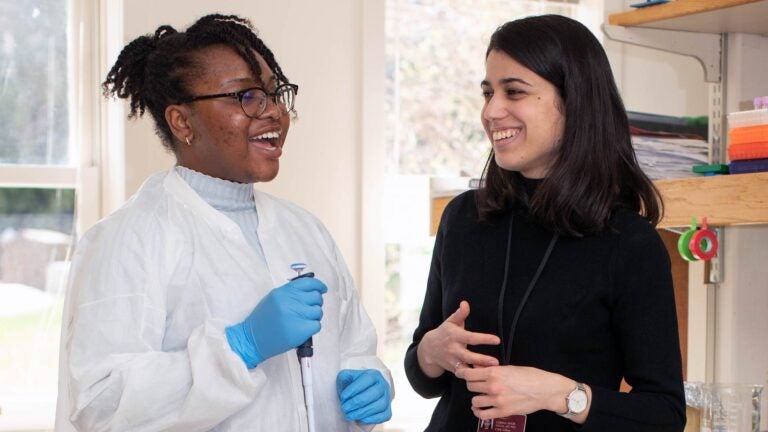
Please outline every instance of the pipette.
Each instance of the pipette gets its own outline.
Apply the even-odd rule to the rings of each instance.
[[[311,359],[313,352],[313,344],[311,336],[309,339],[297,347],[297,353],[301,368],[302,382],[309,432],[315,432],[315,427],[314,404],[312,388],[313,384],[312,382]],[[304,277],[314,277],[314,273],[310,272],[302,274],[302,272],[306,267],[306,263],[297,262],[290,265],[291,269],[297,272],[297,276],[290,280],[295,280]]]

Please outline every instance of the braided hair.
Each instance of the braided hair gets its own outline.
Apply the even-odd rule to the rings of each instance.
[[[189,91],[191,79],[199,75],[204,66],[196,55],[200,50],[215,45],[225,45],[233,49],[249,66],[256,77],[261,77],[261,68],[253,50],[261,55],[280,83],[289,83],[271,51],[257,35],[250,20],[233,15],[210,14],[201,18],[182,33],[167,25],[159,26],[155,33],[138,37],[124,47],[102,85],[104,97],[114,97],[131,100],[129,118],[141,117],[148,109],[154,121],[156,130],[164,146],[173,152],[176,146],[173,134],[165,119],[165,111],[167,106],[193,96]]]

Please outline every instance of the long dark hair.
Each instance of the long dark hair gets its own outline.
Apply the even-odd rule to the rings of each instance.
[[[167,25],[159,26],[153,35],[140,36],[124,47],[102,85],[105,97],[113,96],[130,100],[130,118],[143,115],[148,109],[154,121],[156,130],[164,146],[171,150],[175,149],[176,142],[165,119],[166,106],[193,96],[188,91],[192,79],[200,74],[203,64],[199,56],[200,50],[215,45],[225,45],[230,47],[245,60],[257,78],[261,78],[261,69],[252,49],[261,55],[280,83],[289,82],[270,50],[258,36],[249,20],[233,15],[210,14],[201,18],[182,33]]]
[[[483,172],[484,185],[478,192],[477,206],[480,220],[488,220],[504,212],[517,203],[528,205],[531,213],[540,223],[562,234],[581,236],[599,232],[605,229],[612,212],[618,207],[625,207],[637,212],[654,225],[660,220],[663,209],[661,198],[653,184],[639,167],[631,142],[627,115],[614,80],[606,54],[598,41],[586,27],[572,19],[556,15],[545,15],[524,18],[506,23],[497,29],[491,37],[486,56],[493,51],[503,52],[556,87],[563,101],[565,127],[558,154],[551,169],[532,197],[527,197],[520,173],[508,171],[498,166],[491,151]]]

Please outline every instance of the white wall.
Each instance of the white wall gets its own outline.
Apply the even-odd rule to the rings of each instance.
[[[604,45],[613,69],[615,77],[627,109],[633,111],[674,116],[706,116],[708,112],[708,87],[704,80],[703,67],[694,58],[638,46],[617,42],[604,38]],[[606,23],[607,16],[613,13],[629,10],[629,4],[637,3],[637,0],[605,0]]]

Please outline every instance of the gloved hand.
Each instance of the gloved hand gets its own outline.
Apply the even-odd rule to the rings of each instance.
[[[328,291],[326,285],[316,278],[307,277],[293,280],[280,287],[274,289],[262,299],[247,318],[242,322],[226,328],[226,336],[232,350],[242,358],[248,368],[252,368],[269,358],[296,347],[318,332],[322,315],[323,294]]]
[[[365,424],[376,424],[385,422],[391,418],[391,407],[390,386],[379,370],[374,369],[356,370],[344,369],[339,372],[336,380],[337,392],[345,418],[349,421],[358,421]]]

